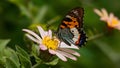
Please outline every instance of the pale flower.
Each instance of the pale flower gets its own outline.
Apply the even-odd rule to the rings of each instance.
[[[94,12],[100,16],[100,20],[106,22],[109,27],[114,28],[120,30],[120,21],[116,16],[115,17],[113,13],[108,14],[108,13],[104,8],[102,9],[101,10],[101,11],[97,9],[94,9]]]
[[[37,27],[40,34],[41,35],[39,35],[32,31],[27,29],[23,29],[24,32],[27,32],[26,36],[31,40],[38,44],[40,49],[41,50],[46,51],[44,50],[48,50],[50,54],[58,56],[61,60],[66,61],[67,61],[67,58],[69,58],[73,60],[77,60],[78,59],[74,56],[79,56],[81,55],[77,52],[71,49],[79,49],[77,46],[73,45],[70,46],[64,43],[65,42],[61,42],[55,37],[56,36],[52,37],[52,31],[51,30],[45,31],[39,26]]]

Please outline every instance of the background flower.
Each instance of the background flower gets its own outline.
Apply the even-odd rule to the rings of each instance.
[[[104,9],[101,9],[101,11],[97,9],[94,9],[94,12],[98,15],[100,16],[100,20],[106,22],[109,27],[114,28],[120,30],[120,21],[116,16],[115,17],[113,13],[107,14],[109,13],[105,10],[107,9],[102,8]]]

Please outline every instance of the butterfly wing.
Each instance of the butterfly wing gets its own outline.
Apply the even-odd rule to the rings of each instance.
[[[63,28],[65,29],[59,29],[58,34],[57,32],[58,38],[62,41],[63,41],[67,44],[69,45],[74,43],[73,39],[72,41],[73,35],[68,28]]]
[[[81,46],[83,43],[84,45],[84,43],[86,40],[86,36],[84,32],[83,31],[83,18],[84,12],[83,8],[78,7],[71,10],[71,11],[67,13],[67,15],[63,18],[62,23],[61,23],[57,33],[58,38],[62,41],[69,45],[73,44],[79,46]]]

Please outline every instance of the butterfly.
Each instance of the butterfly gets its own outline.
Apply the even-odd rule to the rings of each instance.
[[[77,46],[80,47],[83,45],[84,45],[85,41],[86,43],[86,38],[87,38],[83,28],[83,23],[84,9],[80,7],[77,7],[73,9],[66,14],[61,23],[59,26],[58,31],[57,29],[57,34],[56,34],[59,39],[64,42],[68,45],[71,45],[72,44]]]

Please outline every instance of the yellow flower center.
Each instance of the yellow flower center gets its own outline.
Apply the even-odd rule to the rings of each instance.
[[[56,50],[58,47],[59,41],[57,39],[53,38],[52,39],[48,36],[45,36],[42,41],[43,44],[49,49]]]
[[[119,20],[118,20],[114,18],[110,21],[112,22],[108,22],[108,26],[113,27],[117,26],[118,23],[119,25]]]

